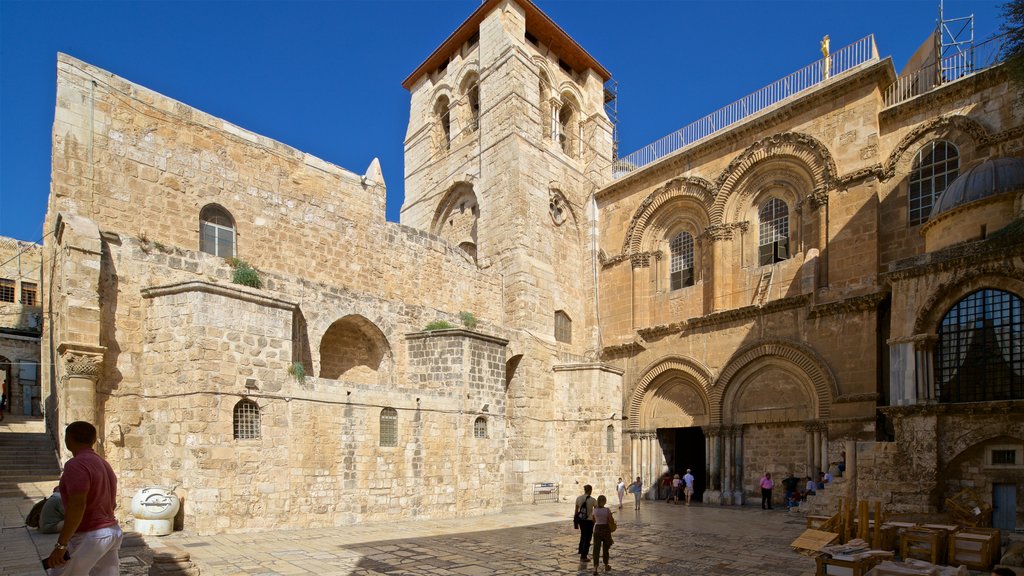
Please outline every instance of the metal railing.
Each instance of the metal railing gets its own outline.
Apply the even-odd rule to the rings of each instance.
[[[1004,34],[989,39],[970,47],[966,50],[946,57],[937,62],[900,77],[885,90],[884,97],[885,106],[890,107],[931,91],[942,85],[958,80],[973,73],[989,68],[1005,59],[1004,51],[1006,35]]]
[[[703,139],[744,119],[819,84],[826,79],[837,76],[866,62],[879,61],[873,34],[831,53],[828,57],[817,61],[688,125],[637,151],[618,159],[613,165],[613,177],[618,178],[660,159],[684,147]]]

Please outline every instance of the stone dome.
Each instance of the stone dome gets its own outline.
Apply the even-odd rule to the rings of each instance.
[[[1024,190],[1024,159],[1020,158],[1001,157],[985,161],[961,173],[941,194],[933,206],[929,220],[955,208],[981,199],[999,195],[1008,192]]]

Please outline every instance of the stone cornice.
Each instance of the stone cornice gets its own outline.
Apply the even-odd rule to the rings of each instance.
[[[743,142],[748,141],[757,134],[771,130],[783,122],[823,103],[834,99],[839,95],[849,95],[851,85],[875,83],[881,91],[895,80],[895,72],[890,58],[885,58],[850,75],[838,78],[833,82],[783,105],[777,105],[739,122],[737,126],[722,131],[705,140],[679,150],[651,164],[613,181],[606,187],[596,192],[596,197],[600,199],[625,188],[634,186],[637,181],[646,182],[684,171],[695,157],[712,154],[724,148],[732,148]]]
[[[978,269],[981,263],[989,264],[989,268],[995,267],[1001,273],[1020,278],[1024,276],[1024,271],[1012,264],[1011,259],[1024,256],[1024,243],[1019,242],[1019,238],[991,238],[987,240],[954,245],[939,251],[908,258],[890,264],[890,270],[880,274],[880,280],[888,284],[925,275],[953,270]]]
[[[878,410],[890,417],[941,416],[951,416],[978,415],[982,416],[1000,414],[1015,415],[1019,418],[1024,419],[1024,400],[1003,400],[1001,401],[961,403],[931,403],[900,406],[889,406],[879,407]]]
[[[474,339],[503,346],[507,346],[509,341],[505,339],[473,330],[458,328],[433,330],[414,332],[405,334],[406,340],[413,340],[443,337],[461,337]]]
[[[699,327],[714,326],[767,315],[808,305],[812,298],[808,295],[800,295],[771,301],[763,306],[749,306],[718,312],[672,324],[656,326],[637,330],[638,335],[647,341],[675,333],[681,333],[688,329],[693,329]]]
[[[234,284],[215,283],[197,280],[169,284],[142,288],[141,293],[143,298],[149,299],[171,295],[193,292],[202,292],[257,304],[262,306],[292,311],[298,307],[297,303],[269,296],[255,289]]]
[[[580,363],[578,364],[568,364],[554,365],[552,369],[556,372],[585,371],[596,371],[605,372],[621,376],[625,371],[609,364],[601,363]]]
[[[838,396],[833,402],[835,404],[865,402],[877,402],[880,394],[872,392],[870,393],[847,394]]]
[[[639,343],[634,341],[621,344],[603,347],[601,351],[601,357],[608,358],[625,356],[642,351],[645,348]]]
[[[857,296],[837,301],[813,305],[808,314],[808,318],[813,318],[857,312],[876,309],[878,304],[888,296],[887,292],[877,292],[866,295]]]

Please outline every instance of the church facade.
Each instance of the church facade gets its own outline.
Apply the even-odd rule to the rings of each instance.
[[[972,487],[1005,515],[992,520],[1019,525],[1024,489],[1021,300],[1024,264],[1020,230],[1023,128],[1006,72],[997,66],[893,100],[893,63],[870,52],[852,68],[831,68],[805,90],[644,163],[615,157],[614,126],[604,109],[611,74],[529,0],[487,0],[404,81],[411,95],[401,224],[384,220],[386,186],[376,160],[360,175],[227,123],[65,55],[60,55],[43,294],[42,380],[51,429],[81,418],[98,423],[104,452],[121,476],[123,499],[146,485],[174,486],[184,502],[183,523],[200,532],[341,525],[362,520],[472,516],[553,496],[570,497],[586,482],[609,494],[617,478],[641,476],[651,498],[663,473],[693,468],[704,503],[742,505],[763,473],[812,475],[845,457],[857,497],[879,499],[892,511],[941,511],[945,498]]]

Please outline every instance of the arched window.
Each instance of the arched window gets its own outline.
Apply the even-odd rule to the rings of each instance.
[[[475,131],[479,128],[480,109],[479,85],[474,81],[467,93],[467,97],[470,114],[469,131]]]
[[[615,430],[613,425],[608,425],[606,431],[606,452],[611,453],[615,451]]]
[[[225,209],[212,203],[203,208],[200,213],[200,251],[225,258],[231,258],[235,256],[235,226],[233,218]]]
[[[554,322],[555,330],[555,334],[554,334],[556,341],[566,343],[571,343],[572,339],[572,320],[564,311],[560,310],[555,312]]]
[[[483,439],[487,438],[487,420],[483,417],[477,417],[474,422],[473,430],[474,438]]]
[[[557,135],[556,140],[564,153],[571,156],[573,153],[573,139],[572,128],[575,115],[573,108],[569,103],[564,103],[559,111],[558,116]]]
[[[397,411],[392,408],[385,408],[381,410],[379,422],[380,433],[379,438],[379,445],[383,447],[394,447],[398,445],[397,422]]]
[[[920,149],[914,159],[908,182],[908,224],[914,226],[927,221],[933,205],[938,197],[959,174],[959,151],[951,142],[939,140],[928,143]]]
[[[969,402],[1020,399],[1024,398],[1024,339],[1022,335],[1021,298],[1011,293],[994,289],[984,289],[969,294],[952,307],[942,320],[938,332],[934,355],[936,382],[936,395],[941,402]]]
[[[789,222],[788,207],[784,201],[774,197],[769,199],[759,208],[759,265],[771,264],[785,260],[789,258]]]
[[[694,247],[693,238],[688,232],[680,232],[670,238],[670,290],[676,290],[694,285]]]
[[[235,404],[233,411],[233,429],[234,439],[238,440],[245,439],[256,439],[260,438],[260,411],[258,406],[254,401],[247,399],[243,399]]]
[[[446,150],[450,150],[451,140],[450,105],[447,97],[442,96],[435,106],[435,114],[437,115],[441,130],[441,149]]]

